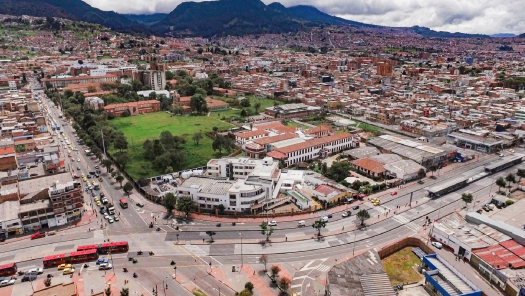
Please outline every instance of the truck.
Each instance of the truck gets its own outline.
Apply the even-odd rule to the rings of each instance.
[[[108,212],[110,215],[114,215],[115,213],[115,208],[113,204],[108,204],[107,206]]]

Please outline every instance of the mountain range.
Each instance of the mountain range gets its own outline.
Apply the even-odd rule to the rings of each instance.
[[[122,14],[110,11],[103,11],[93,7],[81,0],[0,0],[0,14],[19,15],[27,15],[45,17],[58,17],[99,24],[117,31],[125,32],[179,36],[197,36],[210,37],[215,36],[296,32],[306,28],[324,26],[348,26],[360,28],[380,28],[380,26],[353,21],[329,15],[312,6],[300,5],[288,8],[277,2],[267,5],[259,0],[228,0],[193,2],[184,2],[180,4],[169,14],[136,15]],[[438,32],[428,28],[415,26],[410,28],[404,28],[426,37],[488,37],[485,35],[477,35],[460,33]]]

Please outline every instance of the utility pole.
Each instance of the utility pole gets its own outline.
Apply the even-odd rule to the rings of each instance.
[[[104,137],[102,127],[101,129],[101,133],[102,141],[104,156],[107,157],[106,152],[104,140]]]
[[[242,233],[239,233],[241,240],[241,271],[243,267],[243,255],[242,240]]]

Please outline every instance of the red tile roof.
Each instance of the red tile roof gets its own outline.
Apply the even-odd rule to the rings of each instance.
[[[275,136],[267,137],[259,139],[254,140],[254,142],[260,145],[264,145],[290,139],[295,138],[299,137],[298,136],[297,134],[290,133],[286,133],[284,134],[277,135]]]
[[[279,151],[285,154],[300,150],[309,148],[314,147],[319,145],[328,144],[334,141],[352,137],[352,135],[348,133],[342,133],[330,136],[321,138],[317,138],[309,140],[303,143],[300,143],[284,147],[277,149]]]
[[[386,170],[381,163],[369,158],[361,158],[363,159],[358,159],[350,162],[354,165],[354,166],[362,168],[378,174],[386,172]]]
[[[286,159],[287,157],[288,156],[278,151],[272,151],[268,153],[267,152],[267,156],[277,159]]]
[[[257,130],[253,131],[250,131],[241,133],[237,133],[236,136],[237,137],[244,138],[248,138],[261,135],[268,135],[268,132],[263,130]]]

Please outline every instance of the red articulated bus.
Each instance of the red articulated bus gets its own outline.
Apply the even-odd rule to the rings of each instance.
[[[89,250],[79,251],[70,253],[68,257],[67,263],[71,263],[71,264],[84,262],[89,261],[97,260],[99,256],[98,257],[97,249],[91,249]]]
[[[17,267],[16,263],[8,263],[10,264],[1,265],[0,268],[0,276],[4,277],[5,276],[9,276],[14,275],[17,271]]]
[[[93,244],[95,245],[86,245],[77,247],[77,251],[83,251],[88,250],[95,249],[95,250],[99,248],[99,245],[97,244]]]
[[[125,242],[117,242],[101,244],[99,248],[99,252],[102,254],[113,253],[117,253],[128,252],[129,248],[128,242],[124,241]]]
[[[108,243],[97,245],[99,244],[91,245],[85,245],[77,247],[77,251],[83,251],[88,250],[95,249],[101,254],[105,254],[110,252],[115,253],[127,252],[129,250],[129,246],[127,242],[125,241],[123,242],[118,242]]]
[[[66,254],[64,253],[65,254],[54,255],[45,257],[43,260],[43,262],[44,268],[48,268],[58,266],[58,265],[66,263]]]

